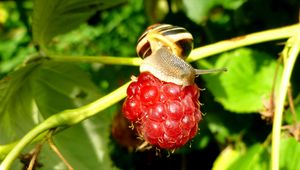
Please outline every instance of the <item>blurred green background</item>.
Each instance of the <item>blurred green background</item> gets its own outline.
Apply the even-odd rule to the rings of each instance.
[[[107,8],[98,10],[89,17],[87,21],[81,23],[74,29],[63,31],[52,38],[47,45],[47,55],[70,56],[99,56],[136,57],[135,47],[137,39],[148,26],[154,23],[167,23],[184,27],[194,35],[195,48],[239,36],[255,32],[294,24],[299,22],[299,14],[300,0],[294,0],[152,0],[127,0]],[[156,150],[138,151],[133,150],[140,142],[131,134],[127,123],[120,114],[121,103],[112,107],[103,114],[101,120],[97,122],[97,118],[92,119],[93,124],[100,124],[100,131],[107,131],[104,141],[103,149],[107,162],[93,163],[83,159],[81,164],[73,167],[77,169],[88,169],[97,167],[105,169],[175,169],[179,170],[220,168],[220,165],[225,165],[235,161],[237,162],[231,165],[231,169],[245,169],[250,168],[267,169],[269,162],[268,149],[256,146],[270,146],[269,136],[271,131],[272,124],[261,118],[260,110],[262,103],[251,107],[247,101],[253,96],[242,95],[243,91],[235,90],[237,95],[232,97],[230,102],[217,100],[222,92],[218,78],[214,75],[197,78],[196,82],[202,88],[209,88],[201,93],[200,101],[205,104],[201,109],[205,115],[200,124],[200,133],[186,146],[171,153]],[[32,32],[34,3],[30,0],[19,1],[5,0],[0,2],[0,75],[2,79],[24,64],[29,58],[39,55],[44,52],[40,44],[34,41]],[[254,45],[246,49],[241,49],[218,56],[209,57],[203,61],[213,65],[234,56],[242,56],[246,58],[230,61],[232,67],[244,66],[248,69],[253,69],[249,65],[253,64],[253,68],[259,70],[262,64],[271,63],[272,67],[263,73],[252,73],[239,69],[240,76],[238,81],[246,77],[245,87],[253,83],[253,89],[264,89],[264,84],[269,91],[270,84],[262,82],[253,82],[255,76],[265,79],[275,67],[275,62],[284,45],[285,40],[277,41]],[[108,93],[130,80],[130,75],[138,75],[138,67],[130,66],[79,63],[79,67],[87,73],[100,92],[99,97]],[[64,141],[57,145],[65,148],[65,156],[71,163],[80,160],[72,154],[89,155],[83,150],[71,152],[71,150],[81,145],[81,140],[78,134],[85,130],[76,128],[64,138],[64,132],[58,135],[58,141]],[[61,168],[59,159],[52,155],[48,157],[42,154],[40,169],[57,169]],[[298,61],[293,77],[296,110],[300,111],[299,85],[299,62]],[[294,148],[296,152],[295,157],[300,156],[299,145],[295,144]],[[204,64],[200,61],[192,63],[196,68]],[[283,165],[287,169],[292,169],[298,165]],[[215,160],[222,157],[223,163],[217,165]],[[229,155],[223,156],[225,149],[230,150]],[[288,124],[292,122],[289,116],[284,122]],[[68,142],[75,145],[67,147]],[[15,166],[21,168],[24,163]],[[46,22],[51,26],[51,20]],[[261,101],[255,98],[251,101]],[[273,76],[269,76],[271,83]],[[236,102],[242,106],[235,106]],[[247,102],[242,104],[239,100]],[[256,156],[260,158],[253,159]],[[63,29],[64,25],[60,25]]]
[[[135,50],[136,40],[146,27],[154,23],[168,23],[185,27],[192,33],[195,39],[195,48],[203,45],[249,33],[296,23],[298,22],[299,16],[298,10],[299,6],[299,1],[295,0],[217,0],[206,1],[202,0],[171,0],[137,1],[131,0],[111,8],[97,12],[77,29],[67,34],[55,38],[51,43],[51,47],[53,51],[67,55],[93,55],[132,56],[136,56]],[[33,2],[28,0],[21,1],[3,0],[0,6],[0,31],[1,45],[0,43],[1,65],[0,70],[2,76],[9,72],[19,64],[23,62],[26,57],[35,51],[32,39],[32,25],[31,27]],[[271,52],[275,52],[277,46],[264,46],[264,48],[268,47]]]

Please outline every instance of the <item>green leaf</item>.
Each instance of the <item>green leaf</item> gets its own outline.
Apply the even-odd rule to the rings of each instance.
[[[251,127],[251,123],[253,119],[250,114],[248,117],[247,115],[235,116],[236,114],[220,110],[221,111],[217,111],[209,112],[203,117],[206,122],[211,133],[214,134],[214,137],[217,142],[224,145],[229,141],[239,141],[250,127]]]
[[[222,54],[218,59],[214,67],[219,68],[224,67],[228,68],[228,72],[217,75],[210,74],[202,76],[207,83],[207,87],[213,94],[218,102],[219,102],[228,110],[239,113],[244,113],[257,112],[263,109],[263,101],[269,97],[272,89],[274,76],[276,68],[277,63],[268,54],[261,52],[244,48],[243,48],[230,52]],[[203,65],[200,60],[200,65]],[[280,77],[280,73],[277,77]]]
[[[59,134],[54,137],[54,142],[64,157],[71,165],[75,169],[85,170],[98,169],[103,169],[108,170],[117,169],[113,164],[110,158],[109,137],[110,133],[110,127],[112,120],[113,113],[111,109],[108,111],[102,112],[102,113],[84,121],[81,123],[70,128]],[[39,161],[43,164],[42,170],[54,169],[53,170],[67,169],[65,166],[55,153],[46,145],[43,149],[41,153]]]
[[[295,116],[291,111],[291,109],[288,109],[286,113],[285,112],[284,117],[285,123],[291,125],[297,123],[294,121],[300,120],[300,106],[299,104],[294,106],[295,108]]]
[[[223,170],[228,168],[234,161],[238,159],[238,157],[242,155],[242,153],[240,151],[236,150],[230,146],[228,146],[222,151],[215,161],[213,165],[213,166],[212,170]]]
[[[124,0],[84,0],[86,1],[78,0],[50,0],[52,1],[46,0],[34,0],[33,19],[33,37],[35,42],[43,47],[49,43],[51,39],[57,35],[65,33],[77,27],[97,12],[97,11],[105,9],[124,2]]]
[[[63,110],[78,107],[96,99],[100,96],[97,88],[91,81],[88,75],[75,65],[49,61],[41,61],[33,62],[11,74],[0,82],[1,95],[0,102],[0,132],[1,136],[0,141],[1,144],[6,144],[18,139],[39,123],[51,115]],[[115,169],[109,155],[110,127],[115,110],[110,109],[102,114],[93,117],[60,133],[53,138],[62,154],[75,169],[89,170],[90,169]],[[44,145],[39,160],[43,165],[41,169],[66,169],[66,167],[54,152]],[[21,167],[20,162],[15,162],[13,167]]]
[[[298,142],[293,138],[286,138],[281,140],[280,155],[280,169],[288,169],[286,170],[300,169],[300,163],[299,159],[300,155],[300,143]]]
[[[183,0],[184,8],[185,6],[185,11],[188,17],[194,22],[199,24],[204,22],[209,16],[210,10],[214,9],[212,8],[220,5],[222,6],[226,9],[236,9],[242,5],[247,0]]]
[[[255,169],[257,170],[261,170],[268,169],[269,160],[269,155],[267,155],[267,152],[263,145],[259,144],[255,144],[247,149],[247,151],[243,154],[235,161],[229,166],[228,170],[234,170],[238,169],[249,170]]]
[[[99,92],[97,88],[93,83],[87,73],[82,71],[78,66],[71,64],[62,63],[56,62],[48,62],[37,69],[31,76],[31,82],[30,86],[33,88],[32,94],[40,111],[44,117],[48,117],[51,115],[63,110],[70,108],[75,108],[79,107],[100,97]]]
[[[5,144],[18,139],[35,126],[46,118],[55,113],[63,110],[78,107],[99,97],[97,88],[91,81],[86,73],[81,71],[80,67],[70,64],[64,64],[48,61],[40,61],[29,64],[25,67],[21,68],[9,75],[0,82],[0,132],[1,136],[0,140],[0,144]]]
[[[230,150],[226,149],[221,153],[214,164],[214,170],[221,169],[226,169],[230,170],[241,169],[249,170],[254,169],[263,169],[261,170],[269,169],[270,154],[265,146],[261,144],[256,144],[247,149],[247,151],[243,154],[241,150],[235,150],[231,148]],[[285,169],[290,170],[299,169],[300,167],[299,156],[300,158],[300,144],[293,138],[282,138],[280,148],[280,169]],[[228,163],[228,161],[231,162],[232,163]]]
[[[39,120],[38,114],[34,111],[36,108],[33,99],[31,95],[31,89],[27,85],[30,80],[29,79],[30,74],[40,65],[36,63],[34,63],[22,68],[15,72],[14,72],[1,80],[0,85],[0,132],[1,136],[0,140],[0,144],[5,144],[13,141],[23,135],[36,124]]]

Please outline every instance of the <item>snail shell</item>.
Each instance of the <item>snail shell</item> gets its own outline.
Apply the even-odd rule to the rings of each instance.
[[[189,54],[193,48],[193,38],[191,34],[184,28],[167,24],[156,24],[149,27],[141,36],[138,40],[137,47],[136,46],[137,53],[143,60],[140,66],[140,72],[144,72],[148,71],[156,77],[163,81],[167,82],[171,82],[180,85],[186,86],[194,84],[194,80],[197,75],[210,73],[222,71],[226,71],[226,68],[221,69],[217,69],[205,70],[195,69],[188,63],[184,60]]]
[[[191,34],[184,28],[167,24],[156,24],[147,28],[147,29],[141,36],[138,40],[137,46],[136,50],[138,55],[144,59],[140,67],[140,72],[148,71],[161,80],[168,82],[172,82],[176,84],[185,86],[193,84],[196,74],[194,68],[183,60],[189,55],[193,47],[193,38]]]
[[[138,56],[139,56],[144,59],[150,55],[155,51],[162,46],[164,46],[169,47],[173,54],[184,59],[188,56],[193,48],[193,38],[191,34],[185,28],[177,26],[175,26],[167,24],[154,24],[156,25],[149,26],[146,31],[142,34],[138,40],[137,46],[136,49]]]

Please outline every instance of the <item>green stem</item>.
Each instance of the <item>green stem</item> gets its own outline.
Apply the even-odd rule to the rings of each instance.
[[[192,62],[200,59],[230,50],[241,47],[260,43],[265,42],[282,39],[291,37],[291,36],[295,35],[298,30],[300,30],[300,24],[296,24],[294,25],[288,26],[259,32],[250,34],[243,36],[238,37],[227,40],[222,41],[209,45],[197,48],[195,48],[187,59],[188,62]]]
[[[55,56],[51,56],[51,59],[55,60],[53,61],[68,62],[80,62],[80,63],[84,62],[89,63],[98,63],[107,64],[122,65],[139,66],[142,60],[142,59],[135,57],[122,57],[104,56],[57,56],[53,55]]]
[[[291,37],[287,42],[286,46],[284,50],[288,49],[288,56],[286,56],[287,60],[284,66],[284,68],[279,87],[279,93],[276,97],[275,104],[275,110],[273,127],[272,132],[272,147],[271,162],[271,166],[272,170],[278,170],[279,168],[280,143],[281,129],[282,117],[284,106],[284,104],[286,97],[291,75],[296,59],[299,54],[300,50],[300,35],[299,33],[295,36]],[[283,55],[285,54],[287,53],[283,53]]]
[[[0,160],[3,160],[7,154],[8,153],[14,148],[18,141],[16,141],[2,146],[0,146]]]
[[[25,147],[27,145],[35,138],[40,134],[48,130],[61,126],[68,126],[73,125],[82,121],[92,116],[114,104],[123,99],[126,95],[126,90],[129,84],[129,82],[107,95],[89,104],[79,108],[75,109],[66,110],[58,113],[50,117],[27,133],[15,146],[8,154],[5,158],[0,166],[0,170],[8,170],[13,162],[18,156]]]
[[[191,53],[187,59],[188,62],[192,62],[204,58],[220,53],[237,48],[270,41],[288,38],[294,35],[300,28],[300,24],[294,24],[294,25],[273,29],[268,30],[254,33],[222,41],[209,45],[204,46],[193,49]],[[68,62],[85,62],[92,63],[96,62],[106,64],[130,65],[131,66],[139,66],[142,60],[136,57],[125,57],[103,56],[77,56],[79,57],[71,56],[54,56],[50,57],[55,61]]]
[[[4,145],[1,146],[0,144],[0,160],[3,160],[10,151],[16,146],[19,141],[17,141]],[[38,136],[34,138],[35,139],[30,142],[33,143],[34,143],[42,140],[47,133],[43,132],[45,133],[42,133]]]

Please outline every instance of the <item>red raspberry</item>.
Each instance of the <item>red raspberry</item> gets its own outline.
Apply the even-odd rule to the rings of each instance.
[[[137,129],[140,136],[149,143],[155,146],[166,149],[172,149],[180,147],[184,145],[195,136],[198,130],[198,124],[201,119],[200,104],[198,100],[200,94],[199,89],[196,84],[184,87],[171,83],[162,81],[155,77],[150,72],[144,72],[139,75],[136,81],[132,82],[127,89],[127,97],[123,105],[123,113],[126,118],[132,122]]]

